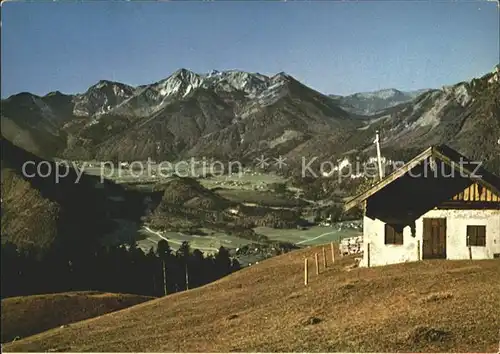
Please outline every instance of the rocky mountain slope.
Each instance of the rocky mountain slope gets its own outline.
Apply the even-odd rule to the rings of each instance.
[[[386,89],[370,92],[366,92],[356,93],[348,96],[330,95],[330,97],[337,101],[342,108],[350,112],[361,115],[372,115],[391,107],[393,107],[403,103],[410,102],[420,95],[430,90],[424,89],[413,91],[401,91],[393,88],[391,89]]]
[[[22,93],[2,101],[2,129],[6,137],[17,145],[43,156],[57,156],[73,159],[128,160],[147,159],[171,161],[192,156],[217,158],[223,160],[234,159],[253,164],[258,156],[265,155],[269,157],[286,156],[289,170],[296,169],[303,157],[309,159],[313,157],[334,162],[347,153],[372,154],[374,131],[381,130],[383,154],[406,159],[431,144],[447,143],[469,157],[483,159],[498,172],[498,139],[500,135],[498,103],[500,92],[497,71],[476,79],[440,89],[406,93],[392,89],[343,97],[329,97],[311,89],[284,73],[268,76],[234,70],[204,74],[197,74],[183,68],[165,79],[149,85],[134,87],[112,81],[101,81],[82,94],[72,96],[55,92],[43,97]],[[372,112],[384,107],[390,107],[369,116],[363,116],[353,112]]]
[[[392,150],[399,150],[411,148],[417,149],[434,144],[445,143],[456,149],[469,158],[485,162],[495,173],[500,173],[500,145],[498,141],[500,137],[500,84],[497,72],[488,74],[480,78],[435,90],[430,91],[420,96],[413,102],[399,106],[397,110],[389,112],[374,120],[363,129],[370,132],[378,128],[382,133],[382,145]]]
[[[287,74],[281,73],[268,77],[260,74],[237,71],[216,72],[200,75],[182,68],[165,79],[149,85],[134,87],[110,81],[101,81],[82,94],[67,96],[57,93],[41,97],[28,94],[21,94],[13,96],[3,102],[2,125],[10,128],[6,137],[15,143],[33,152],[72,158],[91,158],[106,159],[118,157],[123,160],[147,159],[174,159],[179,157],[205,155],[213,157],[223,157],[252,155],[285,144],[289,150],[310,136],[325,131],[351,129],[360,124],[349,119],[349,114],[340,108],[329,98],[303,85]],[[49,101],[53,95],[61,98],[56,102]]]
[[[376,156],[373,141],[376,131],[380,131],[382,154],[392,160],[406,161],[432,144],[447,144],[471,159],[484,162],[485,166],[496,174],[500,174],[500,145],[498,141],[500,137],[500,83],[498,71],[494,71],[479,78],[423,93],[414,100],[385,110],[364,120],[364,125],[347,135],[341,136],[329,135],[324,138],[317,136],[306,142],[301,148],[300,156],[316,156],[318,161],[332,161],[334,164],[346,158],[352,162],[358,157]],[[287,155],[288,161],[297,160],[297,152]]]

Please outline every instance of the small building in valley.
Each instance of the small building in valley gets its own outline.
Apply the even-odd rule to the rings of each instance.
[[[345,205],[346,210],[362,205],[364,211],[363,230],[363,258],[359,266],[375,266],[430,259],[487,259],[500,257],[500,178],[484,169],[481,163],[471,161],[446,145],[432,146],[414,158],[402,167],[383,179],[366,191],[348,201]]]

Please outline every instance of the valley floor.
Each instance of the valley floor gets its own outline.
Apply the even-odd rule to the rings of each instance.
[[[341,258],[316,275],[311,265],[309,286],[304,286],[304,256],[313,259],[315,253],[321,253],[321,247],[311,247],[275,257],[235,273],[206,286],[144,303],[97,318],[76,323],[64,328],[57,328],[3,346],[3,350],[9,352],[39,351],[92,352],[212,352],[216,351],[263,352],[371,352],[493,352],[498,350],[498,331],[500,324],[500,264],[498,260],[474,261],[426,261],[372,268],[353,268],[353,257]]]
[[[203,229],[210,235],[190,235],[179,232],[161,232],[154,230],[147,226],[143,226],[140,230],[141,239],[137,241],[138,247],[142,249],[144,252],[148,252],[150,248],[156,249],[158,242],[163,239],[168,241],[170,246],[173,250],[177,250],[184,241],[188,241],[192,249],[198,249],[206,254],[215,254],[221,246],[229,250],[236,258],[243,267],[261,261],[268,257],[264,254],[260,253],[240,254],[236,254],[236,249],[251,244],[253,241],[235,236]],[[332,226],[312,226],[304,230],[298,229],[277,229],[266,227],[258,227],[253,229],[257,233],[266,236],[272,241],[288,242],[300,246],[313,246],[330,242],[338,242],[343,238],[362,235],[360,230],[349,228],[343,228],[337,224]]]

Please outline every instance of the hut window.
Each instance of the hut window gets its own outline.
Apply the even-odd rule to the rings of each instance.
[[[467,228],[467,246],[486,246],[486,226],[482,225],[468,225]]]
[[[385,244],[393,244],[402,245],[403,243],[403,227],[386,224],[385,225]]]

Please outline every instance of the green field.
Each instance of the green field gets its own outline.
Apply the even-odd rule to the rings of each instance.
[[[141,239],[137,242],[139,247],[147,252],[151,247],[156,248],[157,243],[163,238],[167,238],[170,246],[174,251],[179,248],[183,241],[188,241],[192,249],[198,249],[205,253],[215,253],[220,246],[230,249],[238,248],[252,243],[252,241],[218,232],[202,229],[208,235],[189,235],[178,232],[161,232],[160,235],[154,230],[143,227],[139,232]],[[337,242],[342,238],[360,235],[360,231],[348,229],[338,231],[338,228],[328,227],[314,226],[306,230],[292,229],[276,229],[265,227],[257,227],[253,231],[266,236],[271,240],[287,242],[304,246],[309,246],[328,243],[333,241]]]
[[[238,203],[242,203],[255,206],[259,205],[264,206],[282,208],[288,208],[299,207],[309,205],[305,201],[282,195],[269,191],[260,191],[240,189],[221,189],[216,191],[217,194],[231,201]]]
[[[188,241],[192,249],[198,249],[203,252],[208,254],[217,252],[218,248],[222,246],[229,249],[233,249],[243,246],[253,242],[249,240],[206,229],[201,229],[208,235],[190,235],[178,232],[161,232],[159,236],[157,232],[153,230],[150,231],[143,227],[139,232],[142,239],[137,242],[138,246],[145,251],[150,249],[151,247],[156,248],[157,243],[162,239],[161,235],[168,240],[170,246],[173,250],[177,250],[179,248],[183,241]]]
[[[327,243],[332,241],[337,242],[343,238],[360,235],[361,231],[349,229],[344,229],[340,231],[336,228],[332,227],[314,226],[305,230],[295,229],[276,229],[265,227],[258,227],[253,230],[256,232],[266,236],[270,239],[284,242],[288,242],[305,246],[309,246]]]

